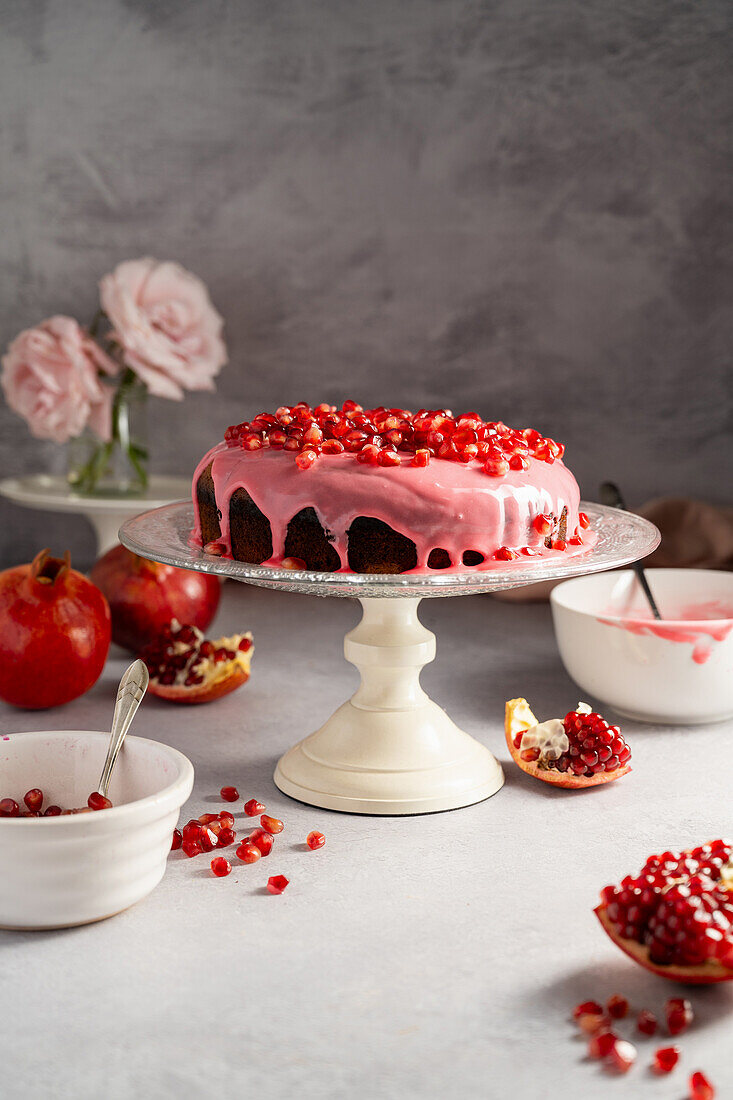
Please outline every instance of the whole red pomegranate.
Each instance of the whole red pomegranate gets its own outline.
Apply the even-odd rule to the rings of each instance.
[[[153,562],[134,554],[121,545],[116,545],[99,559],[90,574],[92,580],[109,600],[112,618],[112,639],[115,643],[136,653],[161,634],[173,619],[205,630],[214,618],[220,599],[220,582],[217,577]]]
[[[63,559],[51,557],[48,549],[40,552],[33,562],[0,572],[0,698],[13,705],[31,709],[41,709],[64,704],[83,694],[95,683],[102,671],[109,650],[111,631],[110,610],[106,599],[96,586],[71,567],[68,551]]]

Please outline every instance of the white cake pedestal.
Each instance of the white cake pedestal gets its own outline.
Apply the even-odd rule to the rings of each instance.
[[[42,474],[0,480],[0,495],[20,505],[38,510],[80,514],[90,522],[95,531],[98,557],[118,542],[118,531],[123,522],[130,517],[175,501],[187,498],[190,494],[190,479],[152,475],[145,494],[133,497],[87,497],[73,493],[64,477]]]
[[[649,554],[659,543],[659,531],[642,517],[593,504],[583,504],[598,540],[586,554],[557,556],[532,562],[526,558],[460,573],[377,575],[282,570],[213,557],[187,545],[193,522],[193,505],[175,504],[127,520],[120,532],[121,541],[137,554],[172,565],[215,574],[262,586],[309,594],[358,597],[363,607],[362,621],[346,635],[344,652],[361,673],[361,687],[315,732],[304,738],[281,758],[275,770],[274,781],[284,793],[313,806],[342,811],[375,814],[411,814],[446,810],[474,804],[496,793],[505,781],[500,765],[486,747],[458,727],[423,690],[419,682],[420,670],[436,656],[435,636],[420,623],[417,612],[421,598],[503,590],[540,580],[557,579],[622,566]]]

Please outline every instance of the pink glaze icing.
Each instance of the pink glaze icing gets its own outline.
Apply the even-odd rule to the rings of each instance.
[[[362,465],[349,453],[323,456],[308,470],[300,470],[289,452],[271,449],[246,451],[219,443],[202,458],[194,474],[193,489],[196,523],[191,542],[202,545],[196,490],[198,478],[211,461],[217,505],[221,513],[221,541],[230,555],[229,502],[234,491],[243,487],[271,523],[273,554],[267,565],[277,565],[282,560],[288,523],[302,508],[313,507],[325,529],[333,535],[333,545],[341,559],[343,572],[350,572],[347,560],[347,529],[358,515],[379,519],[414,541],[419,561],[414,573],[434,573],[426,564],[431,550],[438,547],[448,550],[455,570],[465,571],[461,556],[466,549],[484,553],[486,561],[470,570],[504,567],[513,563],[491,559],[499,546],[517,549],[527,546],[537,549],[537,558],[522,555],[514,561],[523,564],[552,556],[585,553],[596,540],[591,530],[583,531],[583,546],[568,546],[566,551],[545,549],[542,538],[532,527],[532,518],[539,513],[560,515],[564,506],[568,508],[567,531],[570,536],[578,526],[579,490],[575,478],[559,458],[551,464],[530,458],[528,470],[511,471],[501,477],[489,477],[480,466],[433,458],[427,467],[415,467],[406,459],[397,467]]]
[[[722,642],[733,631],[733,607],[714,600],[684,607],[667,619],[659,621],[654,618],[649,607],[637,610],[623,618],[601,618],[597,620],[605,625],[618,627],[632,634],[653,636],[667,641],[692,645],[691,659],[698,664],[705,664],[713,654],[713,642]],[[610,608],[608,614],[614,614]]]

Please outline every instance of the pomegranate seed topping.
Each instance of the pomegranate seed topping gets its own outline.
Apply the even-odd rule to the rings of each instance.
[[[221,556],[225,553],[226,549],[225,545],[221,542],[217,541],[212,541],[205,544],[203,548],[204,553],[214,556]]]
[[[306,843],[309,849],[313,850],[317,850],[325,845],[325,837],[321,832],[313,831],[308,834],[306,839]]]
[[[585,512],[579,512],[578,517],[579,523],[581,528],[586,529],[590,526],[590,522],[589,518]]]
[[[266,815],[262,815],[260,820],[263,828],[269,833],[275,835],[283,831],[284,825],[282,821]]]
[[[0,801],[0,817],[15,817],[19,816],[20,812],[18,803],[11,798],[2,798]]]
[[[427,467],[430,460],[430,451],[425,448],[420,448],[416,450],[412,460],[412,465],[418,467]]]
[[[33,788],[26,793],[23,800],[27,808],[32,812],[40,811],[43,803],[43,791],[37,788]]]
[[[485,472],[491,476],[504,476],[509,470],[509,463],[502,457],[495,456],[490,454],[487,458],[484,466]]]
[[[222,828],[218,835],[217,842],[217,848],[224,848],[234,843],[236,836],[235,831],[227,827],[226,828]]]
[[[281,567],[287,570],[304,570],[306,566],[305,562],[301,559],[293,557],[287,557],[282,560]]]
[[[230,874],[232,869],[228,860],[223,857],[215,857],[210,864],[212,872],[216,877],[224,877]]]
[[[552,541],[552,550],[563,551],[567,550],[567,544],[565,540],[560,539],[556,539]]]
[[[379,454],[379,464],[383,466],[396,466],[401,464],[400,456],[395,452],[387,450],[382,450]]]
[[[274,842],[273,836],[267,831],[263,829],[256,829],[249,835],[249,842],[255,845],[263,856],[268,856],[272,849]]]
[[[680,1034],[687,1029],[693,1019],[693,1013],[691,1005],[689,1001],[683,998],[672,998],[665,1004],[665,1012],[667,1027],[669,1034],[673,1036]]]
[[[244,804],[244,813],[252,817],[260,815],[264,812],[266,807],[255,799],[253,798]]]
[[[317,454],[314,449],[309,449],[300,452],[296,457],[295,461],[300,470],[308,470],[317,460]]]
[[[105,797],[99,792],[94,792],[89,795],[87,802],[89,808],[96,811],[112,808],[112,803],[109,798]]]
[[[530,464],[527,458],[520,454],[514,454],[509,460],[509,468],[516,471],[521,470],[528,470]]]
[[[268,879],[267,888],[271,894],[280,894],[285,890],[289,883],[289,881],[284,875],[276,875],[278,876],[273,876]]]
[[[658,1022],[656,1016],[648,1010],[644,1009],[639,1014],[637,1020],[637,1029],[642,1033],[648,1036],[652,1036],[656,1033],[658,1026]]]
[[[54,805],[50,805],[44,812],[43,816],[58,816],[62,814],[62,810],[60,806]]]
[[[714,1100],[716,1090],[702,1071],[696,1071],[691,1076],[689,1082],[689,1100]]]
[[[653,1058],[653,1069],[659,1074],[666,1074],[671,1072],[677,1064],[680,1054],[679,1048],[675,1046],[660,1048],[655,1051]]]
[[[572,1016],[576,1022],[583,1016],[588,1015],[603,1015],[603,1008],[599,1003],[594,1001],[587,1001],[579,1004],[574,1008]]]
[[[250,864],[255,862],[260,859],[262,854],[257,846],[249,842],[243,842],[236,850],[237,857],[245,863]]]
[[[623,1040],[616,1040],[611,1049],[608,1058],[610,1063],[618,1072],[625,1073],[630,1069],[637,1057],[637,1053],[636,1049],[630,1042]]]
[[[185,855],[190,858],[203,852],[203,849],[200,843],[194,840],[186,840],[184,839],[181,846]]]
[[[174,851],[180,849],[182,844],[182,835],[181,830],[175,829],[172,836],[171,851]]]
[[[221,788],[220,795],[223,800],[227,802],[235,802],[240,798],[239,793],[236,787],[232,786],[226,786]]]
[[[629,1004],[628,999],[621,995],[615,994],[610,997],[607,1002],[607,1010],[610,1016],[615,1019],[620,1019],[625,1017],[629,1010]]]
[[[588,1048],[589,1057],[596,1059],[601,1059],[610,1054],[614,1045],[618,1040],[618,1036],[611,1031],[601,1031],[591,1037]]]
[[[545,536],[549,534],[552,529],[552,522],[551,517],[545,514],[539,514],[534,517],[532,524],[533,527],[540,535]]]
[[[501,547],[494,552],[493,556],[495,560],[501,560],[506,561],[515,559],[518,556],[516,552],[506,547]]]

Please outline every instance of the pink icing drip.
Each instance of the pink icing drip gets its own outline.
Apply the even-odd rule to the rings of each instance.
[[[515,548],[529,545],[539,550],[542,557],[586,552],[596,539],[591,531],[583,531],[584,545],[561,551],[547,550],[530,522],[537,513],[561,513],[563,507],[568,507],[568,535],[578,526],[579,489],[573,476],[560,459],[551,464],[530,458],[530,470],[511,471],[501,478],[490,478],[480,466],[435,459],[425,468],[412,466],[406,455],[401,466],[388,468],[359,464],[351,453],[323,456],[309,470],[299,470],[291,453],[278,450],[247,452],[220,443],[204,456],[195,470],[193,487],[196,522],[192,542],[202,545],[195,488],[201,473],[212,461],[212,476],[221,517],[221,540],[230,554],[229,501],[234,491],[243,487],[272,524],[273,556],[266,564],[275,565],[282,561],[288,521],[302,508],[313,507],[325,529],[333,534],[333,544],[341,559],[343,571],[348,571],[346,531],[357,516],[376,517],[411,539],[417,548],[418,566],[411,572],[434,573],[426,564],[431,550],[440,546],[450,554],[454,567],[462,567],[462,552],[475,549],[488,557],[479,569],[502,567],[512,563],[494,561],[491,556],[500,545]],[[516,560],[525,565],[535,559],[522,556]]]
[[[634,611],[629,618],[600,618],[596,620],[606,625],[614,626],[633,634],[653,636],[667,641],[692,645],[692,660],[698,664],[705,664],[712,656],[713,646],[705,638],[721,643],[733,631],[733,609],[715,600],[687,606],[669,620],[659,622],[653,618],[651,611],[647,608]]]

